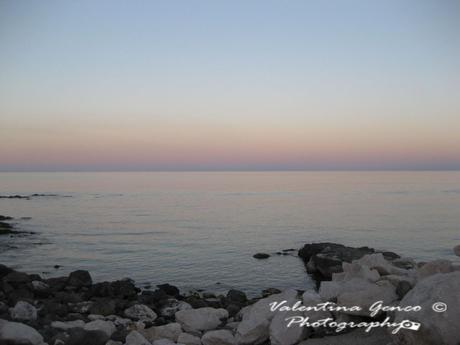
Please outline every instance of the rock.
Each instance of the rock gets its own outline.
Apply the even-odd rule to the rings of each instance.
[[[114,314],[116,310],[116,303],[113,299],[107,298],[104,298],[100,299],[96,299],[90,307],[88,311],[92,314],[96,314],[106,316]]]
[[[456,246],[453,248],[453,251],[456,256],[460,256],[460,244]]]
[[[365,266],[357,262],[349,263],[343,262],[342,266],[343,272],[335,275],[340,275],[341,279],[339,280],[346,280],[344,281],[350,280],[354,278],[361,278],[367,280],[371,282],[375,282],[380,279],[380,275],[377,270],[371,269],[367,266]],[[333,274],[332,280],[336,280]]]
[[[367,266],[368,268],[377,270],[379,274],[383,276],[391,274],[401,274],[403,275],[408,273],[407,270],[401,269],[396,267],[389,262],[384,257],[382,253],[371,254],[365,255],[361,258],[357,260],[353,261],[353,263],[357,263],[363,266]]]
[[[308,329],[305,327],[299,327],[295,325],[287,327],[289,321],[285,320],[288,318],[298,316],[303,317],[303,313],[299,312],[290,311],[288,312],[279,312],[275,314],[270,324],[269,329],[269,336],[271,345],[291,345],[296,344],[307,336]]]
[[[369,311],[370,306],[377,301],[383,301],[383,305],[388,305],[397,299],[394,285],[387,280],[383,280],[376,283],[372,283],[363,279],[355,278],[342,284],[341,290],[337,298],[337,304],[340,306],[345,306],[350,308],[357,305],[363,309],[359,311],[344,311],[343,313],[352,315],[369,316],[370,312]]]
[[[124,313],[127,317],[135,320],[146,321],[153,321],[157,318],[157,314],[151,309],[147,306],[142,304],[136,304],[124,310]]]
[[[125,345],[151,345],[151,343],[145,339],[145,337],[140,333],[134,330],[129,333],[126,338]]]
[[[178,321],[185,331],[204,331],[214,329],[218,327],[222,322],[222,320],[228,319],[228,314],[227,310],[223,309],[216,309],[208,307],[203,307],[205,308],[191,309],[178,311],[175,315],[177,323]]]
[[[176,297],[180,295],[180,293],[179,289],[175,286],[168,284],[161,284],[156,286],[165,293],[170,296]]]
[[[24,324],[15,322],[9,322],[4,320],[0,320],[0,344],[17,345],[45,345],[43,339],[42,335],[33,328]]]
[[[181,324],[177,323],[171,323],[161,326],[151,327],[147,329],[141,330],[140,332],[145,338],[151,342],[155,340],[162,339],[166,338],[176,342],[179,336],[182,332]]]
[[[307,290],[309,291],[304,292],[302,296],[302,301],[303,305],[307,307],[308,306],[314,307],[323,302],[320,295],[316,292],[312,290]],[[314,322],[323,319],[327,319],[325,318],[331,317],[331,313],[327,311],[305,311],[304,314],[305,317],[309,317],[310,322]]]
[[[11,271],[13,272],[7,274],[3,279],[4,282],[9,284],[15,287],[19,286],[19,285],[28,283],[31,281],[30,277],[26,274],[22,272]]]
[[[68,330],[69,337],[65,345],[105,345],[109,338],[105,332],[97,330],[86,330],[79,328],[73,328]]]
[[[73,328],[84,328],[85,324],[86,323],[82,320],[75,320],[73,321],[68,321],[64,322],[60,321],[54,321],[51,323],[51,327],[54,328],[62,330],[67,330]]]
[[[115,296],[122,299],[128,299],[130,300],[136,298],[137,294],[140,290],[134,285],[133,281],[132,281],[128,279],[124,279],[122,280],[115,281],[111,283],[110,284],[111,290],[114,296]]]
[[[454,272],[450,273],[440,273],[427,277],[421,281],[410,291],[405,296],[400,303],[400,307],[411,306],[421,306],[422,310],[417,312],[413,311],[409,312],[395,312],[395,321],[400,322],[407,319],[421,324],[420,328],[417,332],[410,330],[400,330],[395,337],[394,342],[399,345],[431,345],[435,344],[452,345],[457,345],[460,338],[460,327],[458,327],[458,320],[460,320],[460,272]],[[443,312],[434,312],[432,308],[434,303],[444,302],[447,306],[447,311]]]
[[[12,319],[17,320],[26,320],[30,321],[38,319],[37,318],[37,309],[32,305],[27,302],[23,301],[18,301],[14,307],[10,309],[10,315]]]
[[[183,310],[192,309],[192,306],[188,303],[184,301],[179,301],[175,299],[168,299],[166,304],[165,306],[161,308],[160,313],[161,316],[168,317],[170,318],[174,316],[177,311]]]
[[[320,296],[323,301],[335,301],[337,297],[340,293],[342,290],[342,286],[343,282],[339,281],[322,281],[320,285],[319,292]]]
[[[202,338],[201,339],[202,344],[205,345],[236,345],[236,341],[233,335],[230,331],[226,330],[213,330],[215,331],[210,331],[204,334]]]
[[[198,337],[188,333],[181,333],[178,338],[176,343],[180,343],[186,345],[201,345],[201,339]]]
[[[91,286],[92,282],[92,279],[88,271],[84,270],[76,270],[78,271],[71,272],[68,279],[67,284],[67,285],[78,288]]]
[[[318,243],[306,244],[298,253],[299,257],[303,260],[306,266],[309,266],[309,270],[317,273],[316,279],[321,280],[330,280],[333,273],[338,273],[342,272],[342,262],[351,262],[358,259],[367,254],[371,254],[375,252],[374,249],[366,247],[356,248],[343,246],[345,245],[325,242],[327,243]]]
[[[177,344],[168,339],[160,339],[155,341],[154,340],[153,345],[175,345]]]
[[[229,302],[229,304],[243,304],[247,302],[247,297],[245,293],[241,291],[232,289],[230,290],[229,290],[226,297]]]
[[[280,302],[286,300],[288,305],[292,304],[296,300],[297,294],[297,290],[292,290],[287,290],[279,294],[275,294],[260,300],[250,306],[243,308],[240,313],[242,316],[242,320],[238,326],[236,336],[237,343],[241,345],[247,345],[260,344],[269,339],[269,328],[271,321],[276,313],[271,311],[270,304],[274,302]]]
[[[119,341],[110,340],[104,345],[123,345],[123,342]]]
[[[421,267],[417,269],[417,280],[420,281],[432,275],[439,273],[449,273],[454,271],[454,268],[451,261],[447,260],[439,259],[440,260],[436,260],[429,262],[428,262]]]
[[[253,258],[260,259],[266,259],[270,257],[270,255],[265,253],[257,253],[253,255]]]
[[[391,345],[392,337],[387,334],[384,329],[379,328],[375,328],[369,332],[366,332],[362,329],[357,329],[345,334],[341,333],[333,336],[328,336],[321,338],[312,338],[305,341],[299,343],[299,345],[387,345]]]
[[[408,281],[402,280],[397,284],[396,289],[396,294],[398,295],[398,299],[402,299],[412,288],[412,283],[411,285]]]
[[[84,330],[89,331],[101,331],[105,333],[110,338],[113,333],[115,332],[116,328],[114,324],[110,321],[98,320],[94,320],[84,325]]]

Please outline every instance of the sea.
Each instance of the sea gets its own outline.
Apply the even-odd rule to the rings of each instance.
[[[0,263],[31,273],[40,273],[44,278],[64,275],[76,269],[90,270],[94,281],[114,280],[130,277],[141,287],[150,288],[158,284],[169,283],[180,287],[182,291],[197,289],[214,292],[222,292],[231,288],[241,289],[250,295],[259,295],[265,287],[309,289],[313,284],[296,252],[306,243],[326,241],[393,251],[420,261],[442,258],[459,261],[451,249],[460,242],[460,171],[415,171],[286,172],[270,171],[266,172],[74,172],[0,173],[0,195],[19,195],[46,194],[28,199],[0,199],[0,214],[13,217],[16,229],[35,233],[27,236],[0,236]],[[253,255],[260,252],[271,254],[270,259],[254,260]],[[296,249],[285,255],[276,254],[287,249]]]

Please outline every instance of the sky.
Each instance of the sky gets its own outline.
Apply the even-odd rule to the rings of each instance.
[[[333,1],[247,1],[184,1],[56,0],[30,1],[0,0],[0,171],[199,170],[460,170],[460,1],[441,0]]]

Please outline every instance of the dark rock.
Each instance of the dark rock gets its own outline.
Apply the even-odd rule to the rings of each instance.
[[[93,296],[98,297],[110,297],[115,296],[115,293],[111,283],[107,282],[100,282],[102,283],[97,283],[91,286],[91,289],[90,289],[88,294],[86,295],[89,297]]]
[[[91,306],[89,310],[90,314],[102,315],[105,316],[112,315],[116,313],[116,302],[112,299],[106,298],[103,298],[96,300]]]
[[[328,280],[332,279],[332,274],[342,272],[342,262],[350,262],[359,259],[365,255],[375,253],[374,249],[367,247],[361,247],[357,248],[353,247],[349,247],[339,244],[324,242],[326,243],[318,243],[306,244],[298,253],[299,257],[304,261],[308,271],[317,273],[314,277],[317,281]],[[310,266],[314,265],[314,269]]]
[[[68,286],[70,286],[78,288],[87,287],[91,286],[92,282],[92,279],[88,271],[84,270],[78,270],[71,273],[70,274],[67,283]]]
[[[82,295],[74,292],[61,291],[55,293],[55,300],[62,303],[78,303],[83,301],[83,299]]]
[[[241,291],[232,289],[228,291],[226,298],[229,302],[229,303],[233,303],[241,305],[247,302],[247,297],[245,293]]]
[[[41,309],[39,309],[39,315],[40,317],[44,317],[46,315],[50,315],[50,318],[54,319],[58,319],[64,317],[68,314],[69,310],[67,305],[65,304],[60,303],[53,300],[45,300]],[[57,316],[58,318],[55,317]]]
[[[52,292],[62,291],[64,289],[67,283],[68,279],[68,277],[57,277],[55,278],[50,278],[45,280],[45,283],[49,285]]]
[[[200,298],[196,296],[192,295],[185,298],[185,301],[191,305],[194,309],[205,307],[207,307],[208,306],[206,302]]]
[[[114,341],[118,341],[124,343],[125,343],[126,337],[130,332],[128,329],[122,328],[124,329],[118,329],[112,334],[111,339]]]
[[[381,251],[381,252],[385,259],[390,261],[401,258],[399,255],[393,252],[387,251]]]
[[[69,330],[69,338],[66,343],[66,345],[104,345],[109,339],[108,335],[101,331],[95,330],[91,331],[87,331],[80,328],[73,328]]]
[[[3,278],[3,281],[12,285],[13,286],[17,286],[22,284],[29,283],[31,280],[29,276],[25,273],[13,271],[9,273]]]
[[[140,291],[134,284],[131,280],[123,279],[125,280],[119,280],[111,283],[111,287],[113,290],[113,294],[119,298],[128,299],[134,299]]]
[[[264,289],[262,292],[262,296],[265,297],[267,297],[274,294],[278,294],[281,293],[281,290],[274,288],[267,288],[269,289]]]
[[[14,271],[10,268],[2,264],[0,264],[0,279],[1,279],[7,275],[8,274]]]
[[[398,295],[399,299],[401,299],[412,289],[412,285],[407,281],[402,280],[400,281],[399,281],[396,287],[396,294]]]
[[[236,315],[241,309],[241,306],[236,304],[229,304],[226,308],[226,309],[228,312],[230,317],[232,317]]]
[[[5,221],[14,219],[12,217],[0,215],[0,221]]]
[[[176,297],[180,295],[180,293],[179,289],[175,286],[168,284],[161,284],[156,286],[163,291],[168,295],[171,296]]]
[[[266,259],[270,257],[270,255],[265,253],[257,253],[253,255],[253,258],[260,259]]]

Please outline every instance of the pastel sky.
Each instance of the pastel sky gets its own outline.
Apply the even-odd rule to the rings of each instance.
[[[460,0],[322,1],[251,1],[179,1],[56,0],[32,1],[0,0],[0,171],[69,170],[279,170],[302,169],[460,169]]]

